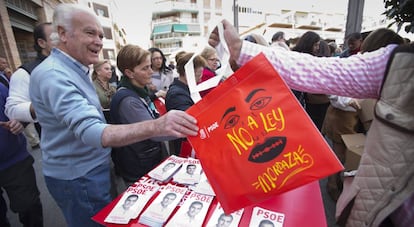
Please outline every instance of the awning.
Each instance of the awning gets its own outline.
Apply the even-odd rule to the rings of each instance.
[[[173,32],[186,32],[184,33],[188,32],[188,28],[186,24],[174,24],[173,27]]]
[[[173,26],[169,25],[158,25],[160,26],[155,26],[153,30],[152,35],[156,35],[161,34],[170,33],[171,31],[171,27]]]

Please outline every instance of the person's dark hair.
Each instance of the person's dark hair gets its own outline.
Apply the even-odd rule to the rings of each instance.
[[[361,33],[357,32],[353,32],[355,33],[349,33],[351,34],[347,35],[346,39],[347,41],[352,40],[358,40],[363,38]]]
[[[280,31],[278,32],[276,32],[272,37],[271,41],[273,42],[277,41],[282,38],[284,37],[284,32]]]
[[[320,36],[316,33],[312,31],[307,31],[301,36],[296,44],[292,49],[294,51],[311,54],[313,55],[313,52],[312,54],[314,44],[321,40]]]
[[[246,41],[247,41],[254,43],[258,43],[256,41],[252,35],[248,35],[243,39]]]
[[[228,215],[224,213],[223,213],[219,216],[218,220],[219,220],[225,217],[230,217],[232,222],[233,219],[233,216],[230,214]]]
[[[169,192],[171,193],[167,193],[164,197],[174,196],[176,199],[177,195],[175,193]]]
[[[264,219],[259,223],[259,227],[262,227],[264,225],[270,225],[274,226],[274,223],[269,220],[265,219]]]
[[[331,49],[327,42],[325,40],[321,40],[320,42],[318,55],[316,56],[321,57],[330,57],[332,52],[331,53]]]
[[[155,52],[159,52],[162,58],[162,63],[160,72],[164,73],[168,73],[172,70],[167,66],[167,60],[164,54],[160,49],[155,47],[152,47],[147,50],[151,53],[151,55]]]
[[[125,200],[125,201],[129,199],[130,198],[136,198],[140,197],[136,194],[132,194],[128,196]]]
[[[42,51],[42,47],[40,47],[37,41],[39,39],[47,40],[47,38],[44,29],[47,26],[52,25],[52,23],[46,22],[47,23],[42,23],[38,25],[34,28],[33,34],[34,42],[34,48],[37,53],[41,53]]]
[[[190,206],[190,207],[196,205],[201,205],[199,206],[203,207],[203,203],[199,201],[195,201],[191,203]]]
[[[266,41],[263,36],[253,33],[248,35],[244,38],[244,40],[254,43],[265,46],[269,46],[269,45]]]
[[[370,52],[386,46],[390,44],[404,44],[404,40],[402,37],[392,30],[385,28],[380,28],[376,30],[371,32],[364,40],[361,45],[361,53],[368,52]]]

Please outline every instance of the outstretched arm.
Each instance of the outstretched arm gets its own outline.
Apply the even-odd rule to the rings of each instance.
[[[198,132],[198,128],[196,124],[197,123],[195,118],[183,111],[171,110],[164,115],[157,119],[140,122],[139,123],[119,125],[110,125],[105,128],[102,135],[102,145],[105,147],[114,147],[123,146],[140,141],[153,137],[166,136],[170,136],[179,138],[189,136],[196,136]]]

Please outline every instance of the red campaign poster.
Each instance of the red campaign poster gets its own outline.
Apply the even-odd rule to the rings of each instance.
[[[225,212],[229,213],[268,200],[274,196],[327,176],[342,170],[343,167],[288,87],[263,54],[259,54],[222,83],[201,100],[186,111],[196,118],[200,128],[198,136],[188,138],[202,164],[203,169]]]

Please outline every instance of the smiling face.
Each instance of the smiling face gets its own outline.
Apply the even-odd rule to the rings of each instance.
[[[67,28],[60,26],[58,28],[58,32],[60,39],[59,48],[68,54],[81,63],[86,66],[97,63],[99,59],[99,53],[101,50],[103,45],[102,40],[104,36],[103,30],[100,24],[94,16],[88,13],[84,12],[75,13],[72,19],[72,28]]]

